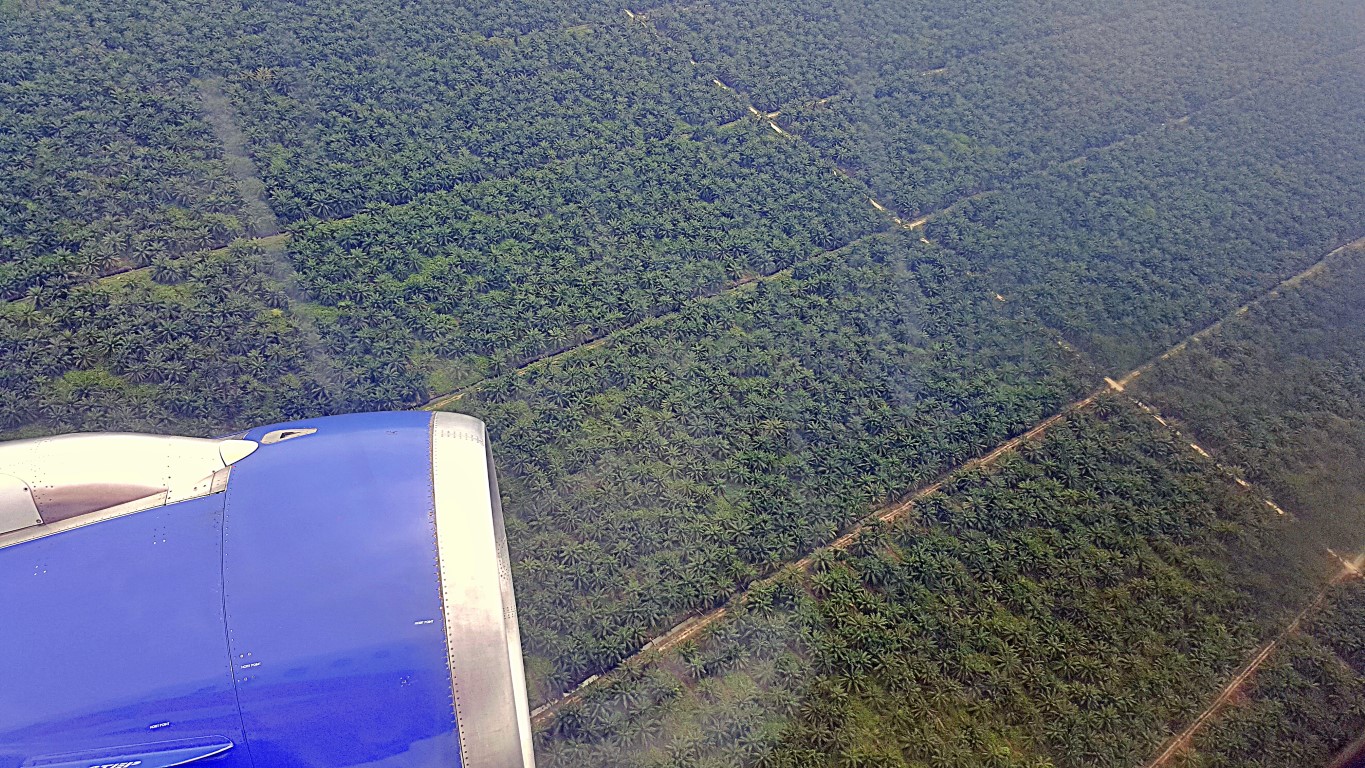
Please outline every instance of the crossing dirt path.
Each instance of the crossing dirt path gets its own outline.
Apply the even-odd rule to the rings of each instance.
[[[1332,258],[1350,248],[1365,247],[1365,237],[1333,250],[1301,272],[1285,280],[1216,321],[1196,331],[1169,348],[1119,378],[1105,377],[1101,386],[1083,397],[1068,404],[1027,431],[1005,441],[987,453],[944,472],[938,480],[913,490],[900,500],[877,509],[861,522],[830,543],[789,564],[790,568],[808,570],[820,553],[847,549],[871,526],[894,522],[906,516],[918,501],[940,489],[945,479],[959,472],[989,466],[1026,443],[1038,440],[1049,430],[1109,392],[1122,392],[1126,386],[1159,362],[1180,354],[1196,342],[1216,331],[1228,320],[1246,313],[1253,306],[1280,296],[1286,289],[1320,273]],[[729,612],[729,605],[743,599],[748,590],[773,578],[756,581],[733,596],[728,604],[685,619],[618,664],[617,668],[639,663],[649,657],[669,650],[695,637],[724,618]],[[552,722],[559,711],[578,700],[610,676],[609,672],[604,675],[595,675],[558,699],[543,704],[532,712],[533,726],[542,727]],[[1259,667],[1278,644],[1278,639],[1265,654],[1254,666]],[[1300,615],[1300,619],[1318,605],[1316,601]],[[1297,629],[1299,618],[1290,627]],[[1198,446],[1192,445],[1193,449],[1205,453]],[[1169,425],[1157,415],[1163,425]]]
[[[1188,747],[1192,739],[1237,696],[1246,683],[1279,648],[1286,639],[1298,632],[1304,620],[1321,606],[1331,588],[1345,581],[1361,577],[1360,571],[1350,563],[1342,561],[1344,567],[1286,627],[1272,640],[1258,647],[1253,655],[1222,689],[1210,704],[1190,725],[1167,741],[1155,758],[1145,764],[1143,768],[1165,768],[1172,758]]]

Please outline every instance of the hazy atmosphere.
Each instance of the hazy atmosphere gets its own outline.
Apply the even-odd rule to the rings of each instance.
[[[499,475],[539,766],[973,768],[1345,766],[1365,741],[1365,457],[1365,4],[1357,0],[699,0],[625,7],[596,0],[0,0],[0,438],[105,430],[220,437],[259,425],[358,411],[435,409],[483,419]]]

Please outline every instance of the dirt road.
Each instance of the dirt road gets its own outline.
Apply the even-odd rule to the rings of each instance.
[[[1073,414],[1090,406],[1107,392],[1122,392],[1126,385],[1161,361],[1169,359],[1189,348],[1190,344],[1209,335],[1229,319],[1246,312],[1248,307],[1278,297],[1283,290],[1319,273],[1333,257],[1351,248],[1365,247],[1365,237],[1333,250],[1305,270],[1283,281],[1265,293],[1191,335],[1117,379],[1106,377],[1101,386],[1087,395],[1069,404],[1023,433],[1002,443],[987,453],[946,471],[940,479],[914,490],[901,500],[884,506],[830,543],[791,563],[790,567],[808,570],[820,552],[847,549],[870,525],[894,522],[908,515],[916,502],[940,489],[944,480],[953,474],[990,465],[1025,443],[1039,439],[1049,430]],[[698,616],[689,617],[622,662],[618,667],[636,663],[647,653],[662,653],[696,636],[725,617],[729,609],[727,605]],[[594,677],[558,700],[544,704],[535,710],[533,724],[539,727],[548,724],[562,708],[577,701],[604,678]],[[1265,655],[1247,666],[1254,672],[1279,642],[1275,641]],[[1317,606],[1316,602],[1300,614],[1300,618]],[[751,584],[749,588],[769,581],[771,577]],[[744,599],[741,591],[730,602]],[[1297,627],[1298,618],[1291,627]]]
[[[1343,568],[1290,623],[1284,630],[1271,641],[1259,647],[1249,660],[1220,691],[1211,704],[1186,728],[1167,741],[1157,756],[1145,764],[1143,768],[1164,768],[1173,757],[1189,746],[1191,741],[1239,692],[1247,682],[1287,639],[1298,631],[1305,618],[1320,608],[1331,588],[1344,581],[1360,577],[1359,570],[1343,560]]]

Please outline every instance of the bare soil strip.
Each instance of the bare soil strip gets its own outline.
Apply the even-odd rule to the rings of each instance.
[[[1049,430],[1073,414],[1088,407],[1107,392],[1122,392],[1124,387],[1159,362],[1180,354],[1194,342],[1207,337],[1229,319],[1245,313],[1249,307],[1281,295],[1284,290],[1320,273],[1330,259],[1350,248],[1365,247],[1365,237],[1333,250],[1301,272],[1289,278],[1225,316],[1192,334],[1118,379],[1106,377],[1102,386],[1082,398],[1071,403],[1025,432],[1004,442],[986,454],[944,472],[940,479],[911,491],[899,501],[884,506],[829,544],[790,564],[787,569],[808,570],[820,552],[848,549],[869,526],[895,522],[905,517],[919,500],[939,490],[946,479],[960,472],[989,466],[1026,443],[1037,440]],[[617,668],[640,664],[693,638],[725,617],[731,605],[743,600],[748,591],[755,586],[771,581],[775,576],[753,582],[731,598],[727,605],[687,618],[618,664]],[[547,726],[564,707],[581,700],[585,694],[610,678],[608,673],[594,676],[560,698],[543,704],[532,712],[532,722],[535,727]],[[1317,605],[1316,601],[1300,618]],[[1154,414],[1165,425],[1170,426]]]
[[[691,306],[731,294],[759,283],[784,279],[790,276],[795,266],[820,258],[841,253],[859,244],[885,234],[880,232],[858,238],[843,246],[827,251],[820,252],[800,260],[790,267],[768,274],[751,274],[726,283],[714,290],[689,299],[677,310],[647,317],[635,323],[589,338],[578,344],[539,354],[520,364],[515,370],[516,375],[524,375],[532,369],[552,364],[561,359],[602,346],[611,339],[630,332],[650,323],[666,321],[677,316]],[[420,410],[440,410],[456,403],[485,384],[490,377],[485,377],[472,382],[454,391],[436,396],[420,406]]]
[[[1321,607],[1330,588],[1347,580],[1360,577],[1360,572],[1344,562],[1345,567],[1314,598],[1274,639],[1258,648],[1247,663],[1243,665],[1212,702],[1190,725],[1167,741],[1155,758],[1145,764],[1143,768],[1164,768],[1172,758],[1188,747],[1191,741],[1239,692],[1246,683],[1274,653],[1287,638],[1298,632],[1304,619]]]
[[[266,186],[259,175],[257,167],[247,151],[246,138],[234,115],[231,103],[222,89],[223,81],[218,76],[192,81],[199,91],[207,120],[216,138],[223,148],[229,171],[244,202],[244,207],[251,236],[263,237],[279,234],[282,230],[279,220],[268,204]]]

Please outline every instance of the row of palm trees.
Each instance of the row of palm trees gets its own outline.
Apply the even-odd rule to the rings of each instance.
[[[334,381],[308,362],[315,355],[291,315],[270,305],[281,303],[281,289],[265,272],[265,256],[259,247],[239,245],[217,254],[200,256],[177,265],[171,283],[153,282],[167,277],[160,269],[123,279],[73,287],[48,304],[21,302],[6,305],[0,315],[0,378],[4,395],[0,402],[0,429],[161,429],[221,433],[247,423],[270,422],[345,408],[333,388],[346,379],[338,370]]]
[[[1264,510],[1204,462],[1178,462],[1182,447],[1137,409],[1108,402],[1103,415],[1090,411],[1073,418],[1030,450],[984,470],[960,473],[901,525],[876,529],[844,553],[822,553],[807,572],[788,571],[748,592],[741,607],[701,640],[618,674],[558,717],[539,740],[540,759],[550,765],[961,766],[1102,766],[1153,752],[1170,730],[1196,716],[1226,675],[1276,624],[1264,615],[1263,578],[1242,566],[1237,548],[1259,549],[1285,532],[1266,524]],[[1320,664],[1273,685],[1254,717],[1231,716],[1230,726],[1217,726],[1197,764],[1289,765],[1285,757],[1310,755],[1320,761],[1365,721],[1365,676]],[[1309,630],[1345,648],[1365,648],[1359,614],[1365,607],[1358,585],[1328,622]],[[984,528],[966,512],[979,505],[1014,512]],[[1295,700],[1295,685],[1329,685],[1330,694]],[[1290,707],[1292,724],[1276,726],[1269,714],[1278,701]],[[1296,746],[1257,752],[1279,733]],[[1140,532],[1121,530],[1126,517],[1150,521]],[[1091,467],[1084,475],[1062,471],[1074,459]],[[1331,718],[1347,706],[1343,722]]]
[[[905,235],[861,242],[839,255],[803,265],[801,276],[688,307],[667,323],[649,324],[617,336],[605,347],[497,379],[460,400],[493,426],[508,508],[517,510],[513,541],[527,650],[540,662],[539,693],[546,696],[610,667],[685,614],[721,605],[738,588],[829,541],[869,510],[1017,433],[1074,395],[1079,383],[1045,330],[1022,320],[1002,317],[959,260]],[[1006,381],[996,360],[1003,349],[1013,350]]]
[[[0,299],[28,297],[47,305],[72,287],[108,273],[149,264],[155,258],[225,245],[242,232],[241,202],[218,144],[180,67],[157,56],[141,55],[106,43],[109,30],[79,14],[40,8],[31,13],[7,14],[0,42],[0,68],[7,73],[0,113],[0,134],[5,137],[0,163],[7,182],[0,196]]]

